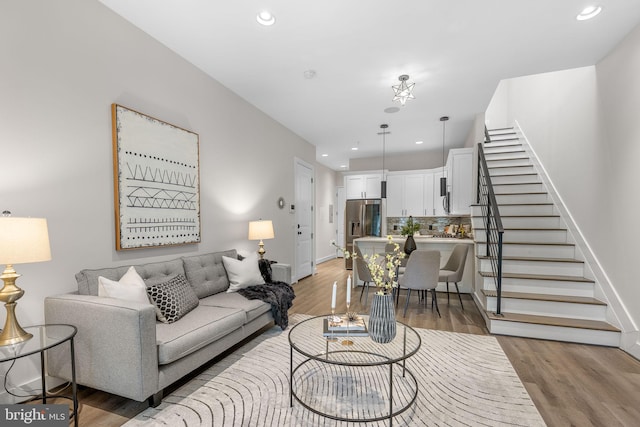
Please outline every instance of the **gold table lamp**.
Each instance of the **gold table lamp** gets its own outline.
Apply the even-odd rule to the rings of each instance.
[[[249,224],[248,240],[259,240],[259,252],[260,259],[264,259],[264,255],[265,251],[264,246],[263,239],[274,239],[274,234],[273,225],[271,220],[261,220],[257,221],[251,221]]]
[[[5,302],[6,314],[5,324],[0,335],[0,346],[16,344],[30,339],[32,335],[24,330],[18,322],[15,312],[17,301],[24,295],[24,291],[15,284],[16,280],[20,275],[16,273],[13,264],[47,261],[51,259],[48,231],[46,219],[40,218],[22,218],[6,216],[0,216],[0,264],[6,264],[6,268],[0,277],[5,284],[0,291],[0,301]]]

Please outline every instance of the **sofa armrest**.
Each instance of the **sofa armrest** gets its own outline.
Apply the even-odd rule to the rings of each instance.
[[[86,295],[65,294],[45,298],[45,318],[47,324],[69,324],[75,326],[78,331],[75,340],[76,373],[77,383],[139,401],[143,401],[158,391],[158,364],[156,340],[156,314],[153,306],[124,300]],[[60,345],[48,353],[48,370],[51,375],[71,380],[71,367],[67,349]]]

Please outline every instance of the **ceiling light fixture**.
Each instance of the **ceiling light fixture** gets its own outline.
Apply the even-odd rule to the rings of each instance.
[[[270,26],[274,24],[275,22],[275,18],[270,12],[266,11],[261,11],[263,12],[258,13],[256,17],[257,22],[262,25],[266,26]]]
[[[440,180],[440,196],[447,196],[447,179],[445,175],[445,123],[449,120],[449,116],[441,116],[440,120],[443,126],[443,141],[442,150],[443,174]]]
[[[582,21],[591,19],[598,15],[602,10],[602,6],[589,6],[585,8],[576,16],[576,20]]]
[[[390,133],[387,132],[388,124],[381,124],[380,127],[383,131],[378,134],[382,134],[383,145],[382,146],[382,169],[381,192],[381,198],[386,199],[387,195],[387,183],[385,177],[385,145],[386,141],[385,136]]]
[[[420,145],[423,144],[423,141],[416,141],[415,143],[416,145]]]
[[[395,95],[391,101],[399,101],[403,107],[408,99],[415,99],[412,93],[415,83],[407,83],[409,76],[405,74],[398,77],[400,84],[391,87],[394,91]]]
[[[323,157],[328,157],[328,154],[325,153],[325,154],[320,155]]]

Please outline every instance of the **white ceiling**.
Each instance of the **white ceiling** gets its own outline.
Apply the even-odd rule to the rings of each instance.
[[[381,156],[382,144],[379,125],[388,122],[391,134],[385,138],[387,154],[440,148],[442,144],[442,125],[438,117],[450,115],[447,131],[447,147],[462,147],[476,114],[485,110],[500,79],[596,64],[640,21],[640,0],[595,0],[604,10],[593,20],[579,22],[574,18],[591,0],[324,0],[320,1],[294,0],[100,0],[104,4],[171,49],[252,104],[317,147],[316,155],[319,162],[335,170],[343,170],[349,159]],[[384,113],[385,108],[401,105],[392,101],[392,89],[401,74],[408,74],[415,85],[413,98],[395,114]],[[256,14],[265,8],[276,16],[276,24],[265,28],[256,22]],[[307,70],[315,70],[316,78],[306,80],[303,74]]]

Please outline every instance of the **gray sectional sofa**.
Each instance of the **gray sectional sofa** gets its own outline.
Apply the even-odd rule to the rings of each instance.
[[[73,293],[47,297],[45,301],[45,319],[48,324],[62,323],[74,325],[78,330],[75,341],[77,383],[83,385],[139,401],[148,400],[153,407],[160,403],[163,389],[236,344],[273,322],[270,305],[259,300],[249,300],[236,292],[226,293],[229,283],[221,256],[238,257],[235,250],[185,257],[165,262],[135,265],[136,272],[148,283],[157,283],[183,273],[200,300],[198,306],[176,322],[169,324],[158,322],[154,305],[98,296],[98,276],[117,281],[130,266],[81,271],[76,276],[79,291]],[[71,380],[69,356],[58,358],[56,351],[50,351],[48,369],[50,375]]]

